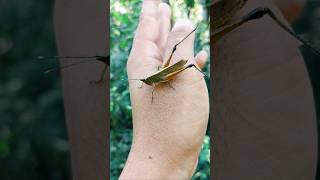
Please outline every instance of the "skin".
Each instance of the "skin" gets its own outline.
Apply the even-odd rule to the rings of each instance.
[[[202,144],[206,129],[209,115],[209,97],[206,85],[201,74],[193,69],[189,69],[184,72],[177,75],[175,79],[170,81],[175,90],[171,89],[167,84],[157,84],[155,91],[155,98],[153,103],[151,103],[151,97],[152,87],[145,85],[139,89],[141,82],[133,81],[129,83],[133,120],[133,143],[127,161],[119,179],[190,179],[195,170],[200,149]],[[143,78],[155,72],[159,66],[163,64],[163,60],[168,58],[173,46],[194,28],[193,24],[186,20],[178,20],[171,31],[170,28],[170,9],[167,5],[156,0],[144,0],[140,20],[135,36],[131,53],[128,60],[127,68],[129,79]],[[175,53],[171,64],[182,59],[189,59],[191,63],[196,63],[202,68],[207,60],[207,53],[203,51],[199,52],[194,58],[193,50],[194,34],[183,43],[179,45]],[[293,22],[301,12],[305,2],[304,0],[289,1],[283,0],[274,0],[281,10],[289,22]]]
[[[154,93],[154,99],[151,103],[152,86],[144,85],[140,88],[141,82],[137,81],[130,81],[129,86],[132,106],[133,136],[133,143],[125,166],[120,176],[120,179],[190,179],[194,173],[197,163],[199,154],[206,130],[209,116],[209,99],[207,87],[202,74],[193,68],[191,68],[179,74],[170,82],[174,89],[170,88],[169,83],[164,83],[156,85]],[[143,78],[155,72],[159,66],[161,66],[168,57],[174,45],[180,40],[193,30],[195,26],[189,20],[178,20],[171,31],[170,19],[171,15],[169,6],[156,0],[144,0],[142,10],[138,27],[136,31],[132,49],[127,63],[128,79]],[[170,65],[182,59],[188,59],[190,63],[196,63],[201,67],[203,67],[207,58],[207,53],[202,51],[194,57],[193,47],[195,36],[194,33],[178,46]]]

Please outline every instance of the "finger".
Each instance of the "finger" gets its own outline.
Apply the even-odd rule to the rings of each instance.
[[[165,64],[169,59],[171,52],[172,54],[173,47],[183,39],[191,32],[193,31],[195,27],[191,21],[187,20],[178,20],[175,24],[170,33],[169,32],[168,40],[165,52],[164,61]],[[170,64],[174,63],[182,59],[189,60],[191,61],[189,62],[194,62],[193,57],[193,49],[194,45],[195,33],[192,33],[192,34],[176,47],[176,51],[173,54]]]
[[[142,40],[138,39],[140,40],[136,40],[134,46],[132,46],[131,52],[131,56],[136,57],[134,58],[140,60],[138,61],[144,60],[148,60],[152,59],[153,60],[157,60],[161,63],[162,63],[161,56],[158,45],[155,43],[151,41],[146,40]]]
[[[140,39],[153,41],[155,42],[157,38],[158,34],[158,26],[159,26],[157,18],[158,8],[159,0],[144,0],[142,5],[142,9],[140,15],[139,23],[136,31],[135,38],[136,39]]]
[[[171,27],[171,21],[170,23],[171,15],[171,10],[167,3],[160,3],[159,6],[159,31],[158,44],[160,51],[160,52],[163,56],[167,41],[168,35],[170,31]]]
[[[203,50],[199,52],[195,57],[195,61],[196,63],[201,69],[204,68],[205,65],[208,57],[208,55],[206,51]]]

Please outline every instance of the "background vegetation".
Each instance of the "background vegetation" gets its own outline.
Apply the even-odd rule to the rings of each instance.
[[[132,134],[131,110],[128,87],[128,82],[120,80],[122,79],[126,79],[126,63],[131,47],[134,33],[139,19],[139,15],[141,8],[141,0],[133,0],[129,1],[125,0],[111,0],[111,15],[110,19],[111,25],[111,35],[111,47],[110,51],[111,55],[110,92],[111,97],[110,104],[111,122],[110,147],[111,169],[110,171],[111,179],[117,179],[123,167],[129,151],[130,149]],[[200,0],[196,1],[190,0],[173,0],[168,2],[171,6],[173,14],[173,20],[180,18],[190,18],[195,24],[199,24],[196,35],[195,52],[199,51],[203,48],[209,53],[209,21],[207,8],[209,0]],[[209,179],[210,175],[210,143],[209,130],[208,130],[201,153],[197,170],[194,179]],[[209,75],[209,62],[204,72]],[[206,82],[209,86],[209,81]]]
[[[49,67],[56,65],[55,62],[38,62],[33,59],[39,55],[52,55],[56,54],[52,21],[52,15],[53,1],[29,0],[1,0],[0,5],[0,180],[67,180],[71,179],[69,150],[64,117],[60,78],[57,72],[45,76],[42,72]],[[111,146],[111,177],[116,178],[122,166],[131,142],[131,130],[130,108],[128,98],[128,92],[124,91],[126,86],[119,83],[119,86],[113,86],[110,91],[112,92],[112,101],[118,104],[111,104],[111,111],[113,118],[111,122],[111,127],[114,131],[110,134]],[[303,15],[294,24],[294,29],[303,34],[320,48],[320,2],[315,0],[308,0],[308,5],[305,9]],[[117,52],[129,52],[131,39],[130,34],[136,26],[131,23],[119,32],[111,31],[120,34],[112,37],[113,43],[116,37],[121,37],[121,42],[118,46],[112,43],[112,51],[119,55],[112,58],[112,70],[120,63],[125,63],[127,54]],[[313,82],[318,112],[320,112],[320,75],[319,71],[320,67],[319,57],[313,54],[310,50],[303,48],[305,59]],[[124,6],[126,10],[134,13],[129,17],[125,17],[120,13],[113,14],[113,18],[117,16],[131,22],[138,16],[132,9],[140,7],[140,3],[136,0],[128,1],[119,1],[120,5]],[[203,164],[199,166],[197,172],[201,172],[204,180],[209,173],[206,151],[200,159]],[[125,20],[110,20],[117,29],[123,27]],[[111,83],[115,84],[115,77],[125,77],[119,72],[111,72]],[[209,143],[205,143],[204,151],[209,149]],[[193,5],[192,1],[188,1],[189,5]]]
[[[63,105],[59,73],[57,72],[46,75],[42,74],[46,68],[59,65],[54,61],[47,63],[39,62],[34,58],[40,55],[56,55],[52,21],[53,1],[30,0],[26,1],[22,0],[2,0],[0,3],[0,180],[60,180],[70,179],[70,169],[69,150],[63,111]]]

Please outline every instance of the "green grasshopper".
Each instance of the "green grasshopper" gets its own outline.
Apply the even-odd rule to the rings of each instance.
[[[178,45],[180,44],[186,39],[194,32],[196,31],[197,27],[190,32],[190,33],[174,46],[172,51],[167,61],[166,62],[158,71],[151,75],[143,79],[128,79],[131,80],[139,80],[148,85],[153,86],[152,95],[152,100],[153,102],[153,97],[155,85],[161,83],[169,83],[170,87],[173,88],[170,83],[169,81],[176,75],[185,70],[189,68],[194,67],[200,72],[205,75],[196,64],[191,64],[187,65],[188,60],[181,60],[174,64],[170,66],[170,63],[173,55],[176,50]],[[95,60],[100,61],[105,63],[106,65],[103,71],[99,80],[97,81],[91,81],[94,83],[99,84],[102,82],[106,72],[107,67],[109,67],[110,61],[110,57],[108,56],[59,56],[47,57],[39,56],[38,58],[39,60],[48,59],[58,59],[77,60],[84,60],[79,62],[74,63],[64,66],[60,67],[52,68],[46,71],[45,72],[45,73],[49,73],[53,71],[60,70],[74,66],[80,64],[90,62],[86,59],[91,58],[95,58]]]
[[[205,76],[206,76],[200,69],[196,64],[189,64],[187,65],[188,60],[183,59],[171,65],[170,64],[173,55],[176,50],[178,45],[180,44],[186,39],[194,32],[196,31],[197,27],[195,27],[192,31],[179,42],[175,44],[167,61],[160,67],[158,71],[152,74],[145,78],[141,79],[128,79],[131,80],[138,80],[148,85],[153,87],[152,92],[152,101],[153,103],[154,91],[155,87],[157,84],[164,83],[168,83],[171,88],[174,89],[171,85],[170,82],[176,75],[180,73],[189,68],[195,67],[193,68],[195,68]],[[142,87],[141,85],[140,88]]]
[[[230,22],[231,18],[233,18],[239,10],[240,10],[244,7],[248,0],[218,0],[211,4],[212,8],[212,32],[211,36],[213,40],[213,44],[219,40],[228,33],[241,26],[241,25],[250,21],[259,19],[267,15],[276,22],[279,26],[298,40],[309,48],[313,50],[314,52],[320,56],[320,51],[312,44],[297,34],[283,23],[280,20],[269,8],[259,7],[253,10],[246,15],[241,17],[233,22]]]

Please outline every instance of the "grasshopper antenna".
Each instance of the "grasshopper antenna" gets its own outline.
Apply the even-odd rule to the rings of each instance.
[[[198,26],[198,23],[195,28],[185,37],[179,42],[174,46],[174,48],[175,46],[174,51],[176,50],[176,46],[177,46],[183,42],[185,40],[194,32],[195,32]]]
[[[88,58],[93,58],[98,61],[100,61],[108,65],[109,67],[110,63],[110,56],[39,56],[38,55],[37,60],[41,60],[56,59],[66,59],[70,61],[89,61]]]
[[[37,59],[40,60],[55,59],[67,59],[74,60],[76,61],[80,59],[80,60],[90,58],[98,58],[102,56],[38,56]]]
[[[143,83],[145,79],[120,79],[123,81],[128,81],[126,80],[131,81],[141,81],[141,85],[137,87],[142,88],[143,84]]]
[[[133,80],[141,81],[145,79],[143,79],[126,79],[124,80],[135,81]]]
[[[141,81],[145,79],[143,79],[120,79],[123,81]]]
[[[37,60],[54,59],[67,59],[73,61],[79,61],[68,65],[58,67],[54,67],[45,71],[44,74],[46,74],[50,73],[54,71],[61,70],[74,66],[81,64],[87,63],[91,63],[91,61],[87,59],[89,58],[95,58],[95,60],[105,63],[105,66],[100,76],[99,80],[95,81],[92,81],[89,83],[100,84],[103,82],[105,73],[106,73],[107,67],[109,67],[110,63],[110,56],[46,56],[48,57],[42,56],[38,56]]]
[[[44,72],[44,74],[47,74],[58,70],[62,70],[76,65],[85,63],[89,63],[89,61],[83,61],[75,63],[74,63],[60,67],[56,67],[49,69]]]

